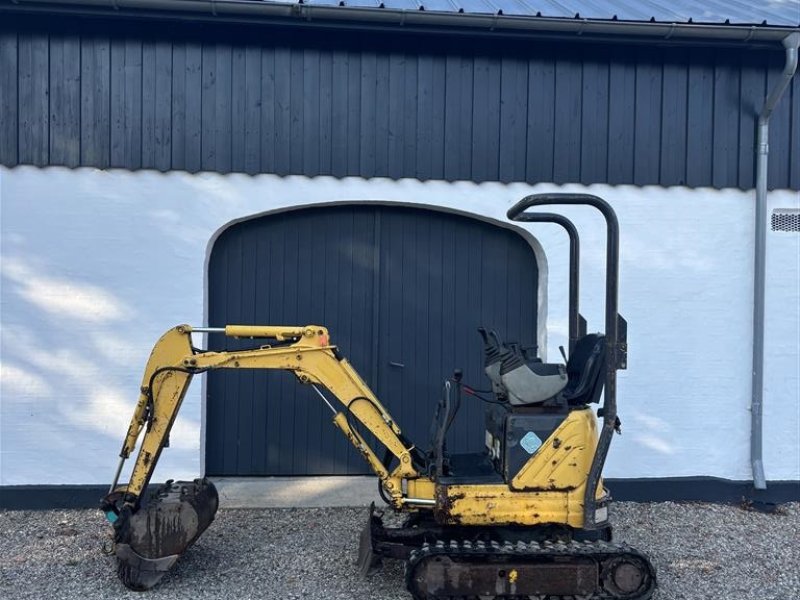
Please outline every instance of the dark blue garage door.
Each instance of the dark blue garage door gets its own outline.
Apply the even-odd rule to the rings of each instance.
[[[246,221],[224,231],[214,245],[209,264],[209,325],[233,324],[321,324],[330,328],[332,339],[374,390],[412,441],[427,450],[430,423],[444,379],[456,368],[464,369],[465,381],[478,388],[489,386],[481,371],[482,348],[476,328],[481,325],[497,328],[509,339],[530,347],[536,344],[537,261],[529,244],[515,232],[464,216],[423,209],[374,205],[342,205],[294,210]],[[312,391],[286,372],[232,371],[209,372],[207,390],[206,467],[208,475],[269,475],[358,474],[368,472],[363,461],[332,424],[330,411]],[[476,399],[466,397],[447,442],[452,451],[476,451],[484,445],[483,406]],[[209,346],[214,349],[248,347],[244,343],[210,335]]]

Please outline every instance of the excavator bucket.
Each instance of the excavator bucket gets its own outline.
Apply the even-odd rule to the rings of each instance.
[[[133,512],[130,507],[123,507],[114,523],[114,537],[118,576],[125,586],[132,590],[143,591],[154,587],[176,562],[181,555],[194,543],[213,521],[218,507],[218,494],[214,484],[205,478],[192,481],[168,481],[148,500],[146,505]]]

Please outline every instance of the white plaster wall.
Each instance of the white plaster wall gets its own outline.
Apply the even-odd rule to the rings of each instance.
[[[204,268],[210,238],[229,222],[281,207],[344,200],[375,200],[436,205],[502,220],[509,206],[530,192],[588,190],[613,202],[622,230],[620,310],[629,322],[629,369],[620,373],[619,399],[624,435],[615,439],[605,474],[611,477],[657,477],[709,475],[733,479],[750,479],[749,452],[752,298],[753,192],[681,188],[488,184],[348,179],[110,171],[22,167],[0,170],[0,364],[0,485],[55,483],[104,483],[110,480],[150,346],[165,329],[178,323],[202,324],[204,309]],[[800,480],[800,307],[800,235],[768,233],[767,386],[765,401],[765,468],[770,480]],[[564,209],[582,232],[582,309],[592,331],[602,329],[604,233],[602,218],[587,208]],[[552,358],[566,338],[567,237],[557,225],[530,224],[548,258],[548,350]],[[201,416],[200,384],[192,387],[154,478],[194,477],[201,471]],[[797,193],[782,191],[770,193],[770,207],[800,207]]]

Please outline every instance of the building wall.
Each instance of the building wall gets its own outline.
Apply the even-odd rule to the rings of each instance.
[[[246,26],[167,24],[74,19],[39,15],[33,20],[6,15],[0,28],[0,164],[60,165],[172,170],[405,178],[428,180],[626,184],[750,189],[754,186],[754,141],[756,116],[770,87],[778,80],[784,61],[783,49],[672,47],[594,43],[417,36],[383,32],[290,31]],[[770,187],[800,190],[800,79],[796,78],[772,118]]]
[[[550,191],[589,191],[610,200],[619,215],[622,235],[620,309],[629,322],[629,367],[619,375],[619,401],[624,434],[614,440],[606,472],[609,477],[662,477],[708,475],[738,480],[750,478],[749,460],[753,223],[753,191],[596,185],[541,185],[318,177],[168,173],[141,171],[19,167],[0,169],[0,295],[1,321],[0,485],[56,483],[106,483],[111,477],[151,345],[166,328],[179,323],[201,324],[204,320],[204,273],[211,238],[229,223],[278,208],[335,201],[370,200],[425,204],[460,210],[503,222],[506,210],[526,193]],[[800,372],[798,296],[800,235],[769,231],[768,244],[765,424],[765,469],[769,480],[800,480]],[[203,412],[200,384],[190,390],[155,479],[196,476],[202,469]],[[552,360],[566,340],[567,239],[558,226],[526,225],[543,246],[548,261],[548,353]],[[582,309],[592,330],[601,330],[604,240],[602,219],[587,209],[568,210],[582,234]],[[784,190],[769,195],[770,208],[800,208],[797,193]]]

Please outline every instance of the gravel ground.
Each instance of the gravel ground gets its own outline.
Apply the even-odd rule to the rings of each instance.
[[[183,598],[288,599],[303,598],[324,600],[349,599],[399,600],[411,598],[404,590],[402,563],[388,560],[382,570],[361,581],[354,566],[358,533],[366,518],[366,509],[337,508],[326,509],[223,510],[196,545],[189,550],[174,569],[154,590],[142,594],[127,591],[116,578],[113,559],[101,551],[110,531],[98,511],[82,510],[44,512],[0,511],[0,599],[116,599]],[[750,512],[734,506],[665,503],[651,504],[616,503],[613,508],[617,539],[626,541],[649,554],[657,568],[660,588],[655,597],[659,600],[697,599],[732,600],[796,600],[800,595],[800,504],[783,505],[775,515]]]

